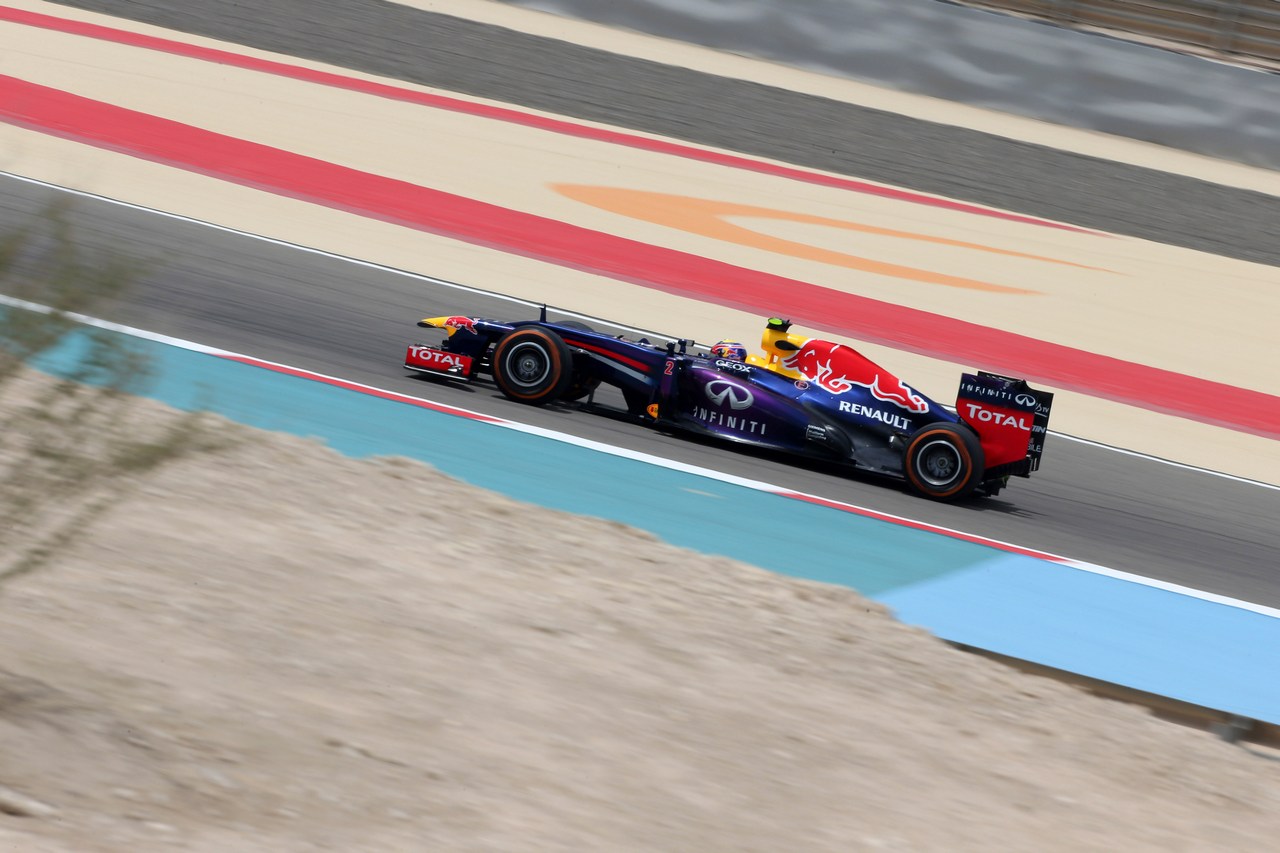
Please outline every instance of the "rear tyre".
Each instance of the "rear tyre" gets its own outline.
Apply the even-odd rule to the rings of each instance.
[[[939,423],[924,427],[910,439],[905,456],[905,476],[910,487],[921,495],[938,500],[958,500],[971,494],[978,485],[985,467],[984,455],[978,437],[966,427],[949,423]]]
[[[562,339],[552,331],[538,327],[514,329],[498,341],[492,357],[492,373],[499,390],[507,397],[515,401],[532,405],[544,405],[562,397],[573,379],[571,353]]]

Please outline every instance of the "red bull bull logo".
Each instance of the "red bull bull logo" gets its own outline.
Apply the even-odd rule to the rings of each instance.
[[[920,413],[928,411],[928,402],[903,382],[850,347],[826,341],[809,339],[796,351],[782,361],[783,366],[800,374],[832,394],[844,394],[856,385],[868,389],[875,399],[891,403],[909,411]]]
[[[445,325],[471,333],[476,333],[475,319],[459,316],[451,316],[445,319]]]

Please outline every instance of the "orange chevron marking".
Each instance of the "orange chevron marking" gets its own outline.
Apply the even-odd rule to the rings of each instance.
[[[729,221],[729,217],[748,217],[817,225],[874,235],[969,249],[994,254],[1092,270],[1099,269],[1057,259],[924,234],[896,230],[855,222],[778,209],[691,197],[611,187],[564,184],[555,184],[550,187],[563,196],[603,210],[719,240],[799,258],[917,282],[989,292],[1038,296],[1036,291],[920,269],[831,250],[765,234]]]

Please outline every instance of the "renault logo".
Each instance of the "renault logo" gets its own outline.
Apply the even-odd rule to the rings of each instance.
[[[730,381],[721,379],[708,382],[704,387],[705,394],[710,401],[719,407],[726,403],[734,410],[740,410],[748,408],[754,404],[753,394],[746,388]]]

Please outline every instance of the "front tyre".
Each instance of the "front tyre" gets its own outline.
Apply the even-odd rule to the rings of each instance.
[[[949,423],[937,423],[925,427],[913,436],[907,448],[905,458],[905,476],[910,487],[921,495],[938,500],[957,500],[967,496],[978,486],[985,467],[984,455],[977,436],[965,426]]]
[[[572,380],[572,356],[565,342],[552,331],[538,327],[514,329],[498,341],[491,360],[493,377],[500,391],[507,397],[515,401],[532,405],[543,405],[559,398],[566,392]]]

